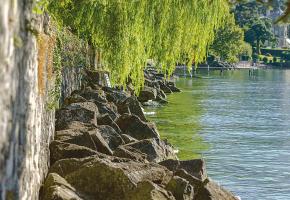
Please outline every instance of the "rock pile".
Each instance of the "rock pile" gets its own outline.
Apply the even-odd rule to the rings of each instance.
[[[47,200],[153,200],[201,200],[205,199],[224,200],[235,200],[235,196],[216,184],[207,177],[204,161],[200,159],[183,161],[179,161],[172,146],[168,142],[161,139],[154,124],[146,120],[139,101],[144,102],[151,100],[166,102],[166,93],[179,91],[172,82],[166,82],[162,75],[152,70],[145,72],[146,85],[137,99],[131,92],[105,87],[101,87],[98,83],[96,72],[87,72],[87,86],[79,91],[75,91],[66,99],[63,107],[56,112],[56,125],[55,140],[50,143],[51,165],[49,173],[41,190],[40,199]]]

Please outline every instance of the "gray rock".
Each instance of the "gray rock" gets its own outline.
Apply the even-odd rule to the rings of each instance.
[[[97,129],[106,142],[112,150],[114,150],[119,146],[123,144],[124,144],[124,142],[121,136],[111,127],[107,125],[100,125],[102,126],[98,126]]]
[[[96,151],[86,147],[68,143],[57,141],[53,141],[50,145],[51,162],[52,164],[56,161],[61,159],[70,158],[81,158],[89,156],[96,154]]]
[[[194,200],[238,200],[238,198],[236,198],[234,194],[226,190],[225,189],[214,182],[213,181],[209,181],[204,187],[198,188],[200,189],[196,192]]]
[[[96,71],[85,69],[83,73],[84,75],[83,74],[83,79],[85,80],[87,84],[92,85],[96,84],[97,85],[101,85],[102,83],[102,73],[98,71]]]
[[[108,138],[104,138],[99,128],[97,128],[88,131],[89,136],[90,136],[95,144],[96,148],[97,146],[97,151],[105,154],[112,155],[113,155],[113,153],[112,149],[111,149],[109,144],[110,140],[109,136],[105,136]]]
[[[174,82],[167,82],[166,86],[167,84],[167,88],[168,86],[172,92],[181,92],[181,90],[180,89],[176,87]]]
[[[51,199],[58,200],[82,200],[82,199],[76,192],[75,188],[74,188],[63,178],[57,174],[55,173],[50,173],[46,179],[45,183],[43,187],[43,193],[41,199],[44,200],[53,200]]]
[[[67,143],[75,144],[81,146],[87,147],[93,150],[97,150],[96,144],[95,143],[90,135],[86,130],[87,129],[80,130],[82,129],[68,129],[66,130],[56,131],[55,136],[55,140]]]
[[[178,170],[180,163],[180,161],[175,159],[166,159],[168,160],[164,160],[158,163],[163,166],[164,166],[171,171],[175,172],[176,171]]]
[[[127,144],[124,146],[129,146],[134,148],[138,150],[147,155],[147,160],[151,162],[160,162],[167,159],[177,159],[177,157],[172,146],[159,139],[146,139],[136,142]]]
[[[172,193],[176,200],[192,200],[193,198],[194,193],[194,189],[192,185],[190,185],[188,181],[180,177],[176,176],[174,176],[166,186],[166,190],[170,191]]]
[[[142,200],[175,200],[174,196],[169,192],[165,190],[165,189],[154,183],[149,181],[146,181],[138,183],[137,188],[127,199]]]
[[[83,165],[88,162],[95,159],[96,158],[101,158],[99,159],[106,158],[107,156],[107,155],[99,153],[96,153],[96,155],[88,157],[82,158],[68,158],[59,160],[52,164],[50,168],[49,169],[49,173],[56,173],[63,177],[67,176],[66,175],[71,173],[78,169]]]
[[[105,91],[107,100],[110,102],[112,102],[116,103],[125,101],[129,96],[130,98],[130,94],[129,94],[124,91],[111,88],[107,87],[105,87],[101,88]]]
[[[157,90],[155,88],[147,87],[145,86],[140,92],[138,98],[139,101],[141,102],[145,102],[151,100],[155,100],[157,95]]]
[[[166,101],[167,97],[166,94],[162,91],[164,90],[159,89],[158,91],[157,89],[157,94],[156,101],[160,102],[161,103],[168,103],[167,99]]]
[[[67,124],[73,121],[79,121],[85,123],[91,123],[96,125],[97,123],[97,119],[96,117],[98,113],[98,109],[94,103],[92,102],[80,102],[78,103],[73,103],[68,106],[67,106],[56,111],[56,122],[55,124],[56,130],[63,130],[66,125]]]
[[[129,109],[128,103],[127,105],[125,100],[124,102],[119,102],[118,105],[117,103],[118,113],[122,115],[123,114],[131,114],[130,107]]]
[[[56,132],[56,134],[55,139],[62,142],[74,144],[92,149],[92,150],[111,155],[113,154],[112,149],[114,149],[118,146],[122,144],[123,144],[123,142],[121,138],[111,127],[107,126],[99,126],[97,127],[92,128],[76,129],[70,129],[59,131]]]
[[[130,159],[134,161],[148,163],[147,159],[146,161],[147,155],[136,149],[129,146],[120,146],[114,151],[113,155],[117,157],[126,158]]]
[[[68,182],[80,192],[85,195],[92,199],[114,200],[121,199],[125,199],[125,200],[142,198],[135,195],[137,190],[138,191],[142,190],[143,187],[137,186],[139,182],[149,181],[162,184],[167,184],[170,180],[172,176],[171,172],[165,168],[159,165],[155,164],[146,164],[130,161],[125,161],[120,159],[107,157],[109,158],[103,159],[95,158],[89,161],[82,165],[74,171],[66,175],[65,177]],[[152,190],[149,190],[151,194]]]
[[[61,125],[61,128],[55,130],[58,131],[70,129],[85,130],[92,129],[96,127],[94,124],[81,122],[79,121],[70,121],[72,122],[67,122]]]
[[[165,160],[161,162],[159,162],[159,164],[166,167],[170,170],[174,172],[181,169],[185,170],[186,172],[197,179],[201,180],[199,181],[204,181],[207,177],[205,162],[203,159],[197,159],[181,161],[169,159],[170,160]]]
[[[158,133],[156,128],[154,124],[152,123],[146,123],[142,121],[141,120],[140,118],[135,115],[131,115],[125,114],[121,116],[116,120],[117,125],[119,126],[123,133],[131,136],[137,139],[144,139],[153,138],[157,138],[159,137],[159,133]]]
[[[180,162],[179,168],[184,170],[193,176],[194,176],[203,181],[207,178],[207,175],[205,161],[202,159],[194,159],[190,160],[180,161]]]
[[[107,114],[114,120],[119,116],[118,111],[118,110],[115,104],[111,102],[104,103],[96,101],[93,102],[97,105],[100,115],[105,115]]]
[[[119,134],[123,133],[122,132],[118,125],[116,124],[110,116],[109,114],[103,114],[105,115],[98,116],[97,121],[98,125],[106,125],[110,126]]]
[[[123,140],[125,143],[126,144],[134,142],[137,142],[138,140],[126,134],[121,134],[121,136]]]
[[[149,79],[147,78],[145,78],[145,80],[144,85],[150,87],[157,89],[157,90],[161,88],[160,87],[158,81]]]
[[[174,172],[174,175],[181,177],[185,179],[193,186],[194,186],[195,191],[196,191],[201,187],[207,184],[208,183],[208,179],[206,179],[203,181],[199,179],[194,176],[193,176],[188,173],[183,169],[178,169],[178,170]]]
[[[157,82],[159,83],[160,87],[160,89],[164,91],[164,93],[168,94],[172,93],[171,89],[162,81]]]
[[[65,98],[64,101],[63,106],[67,106],[73,103],[86,102],[87,100],[81,96],[77,94],[73,94],[75,95],[70,95],[70,96]]]
[[[122,102],[117,105],[119,113],[121,114],[125,114],[125,113],[129,114],[133,114],[139,117],[141,120],[146,122],[147,120],[145,116],[140,103],[136,97],[134,96],[130,96],[132,97],[128,97],[126,100]]]
[[[89,101],[97,101],[102,103],[106,103],[107,102],[105,94],[102,90],[94,90],[90,88],[86,88],[85,90],[77,90],[72,93],[72,95],[76,95],[75,94],[80,96]]]

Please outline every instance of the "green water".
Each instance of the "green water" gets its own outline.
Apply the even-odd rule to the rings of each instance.
[[[181,93],[176,93],[168,96],[169,104],[161,107],[149,107],[145,109],[150,119],[155,122],[162,137],[168,139],[179,151],[179,158],[186,159],[201,157],[206,160],[208,173],[211,177],[244,199],[251,200],[290,200],[290,70],[259,70],[255,76],[249,76],[247,69],[236,71],[227,71],[222,74],[218,72],[200,73],[203,78],[181,78],[176,81],[177,86],[183,90]]]

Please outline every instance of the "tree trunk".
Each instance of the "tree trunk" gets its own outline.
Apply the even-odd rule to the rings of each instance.
[[[258,55],[262,54],[261,53],[260,48],[260,38],[257,38],[257,49],[256,50]]]

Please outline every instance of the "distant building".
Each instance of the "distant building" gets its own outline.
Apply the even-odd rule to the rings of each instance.
[[[286,24],[274,24],[275,21],[284,13],[281,8],[280,6],[276,6],[278,7],[274,7],[273,10],[267,10],[266,14],[266,18],[267,17],[271,19],[272,19],[273,23],[273,32],[276,36],[278,40],[277,45],[277,47],[282,48],[289,48],[290,46],[290,40],[288,37],[288,25]]]

